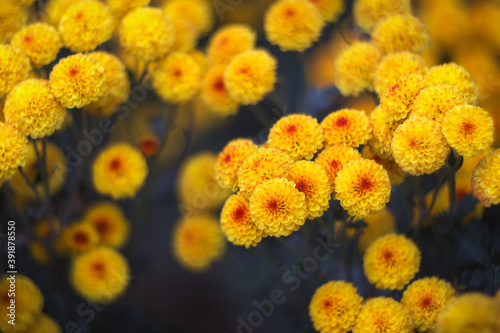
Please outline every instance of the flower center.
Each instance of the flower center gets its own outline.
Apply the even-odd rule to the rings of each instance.
[[[359,182],[356,188],[357,192],[365,193],[372,189],[374,185],[372,181],[368,178],[366,177],[362,177]]]
[[[238,223],[241,223],[245,221],[246,210],[242,207],[241,206],[239,207],[233,211],[232,216],[233,220]]]
[[[69,71],[69,75],[71,78],[75,78],[78,75],[79,71],[77,67],[73,67],[72,68],[71,67]]]
[[[95,226],[97,230],[101,235],[109,233],[110,229],[111,229],[110,226],[109,221],[104,218],[100,218],[95,224]]]
[[[100,275],[103,275],[105,271],[105,265],[101,262],[96,262],[92,264],[92,269],[96,274]]]
[[[285,16],[289,18],[293,17],[293,15],[294,17],[296,13],[294,9],[290,8],[285,11]]]
[[[288,134],[292,134],[297,132],[297,126],[293,124],[291,124],[286,127],[286,131]]]
[[[338,127],[343,127],[347,125],[348,123],[348,122],[347,118],[346,118],[342,116],[341,116],[337,118],[335,124]]]
[[[394,253],[388,250],[385,250],[383,254],[383,258],[387,265],[393,266],[392,265],[396,263],[395,258],[395,257]]]
[[[177,70],[174,70],[173,74],[172,74],[175,79],[179,79],[182,75],[182,71],[179,69],[175,69]]]
[[[414,148],[419,149],[420,147],[420,143],[415,139],[410,139],[409,143],[409,147],[412,148]]]
[[[472,134],[476,127],[475,125],[470,123],[471,122],[467,122],[462,124],[462,129],[465,134]]]
[[[306,181],[302,180],[298,180],[300,181],[296,182],[296,186],[295,186],[297,190],[303,193],[306,193],[308,191],[309,187]]]
[[[339,170],[340,166],[340,162],[336,160],[332,160],[330,163],[331,168],[336,172]]]
[[[420,304],[423,309],[427,309],[433,305],[433,301],[431,296],[426,296],[426,297],[422,299]]]
[[[225,86],[222,77],[220,77],[215,81],[214,85],[214,89],[217,91],[221,92],[225,92]]]
[[[279,212],[281,209],[281,205],[279,201],[275,199],[271,199],[273,200],[268,201],[267,206],[268,210],[275,213]]]
[[[115,172],[118,172],[121,168],[121,162],[119,158],[113,158],[115,159],[111,160],[110,165],[109,164],[111,170]]]
[[[32,42],[33,38],[33,36],[31,35],[25,35],[23,39],[26,44],[28,44]]]
[[[83,232],[76,232],[73,237],[74,242],[78,245],[86,245],[89,241],[88,235]]]

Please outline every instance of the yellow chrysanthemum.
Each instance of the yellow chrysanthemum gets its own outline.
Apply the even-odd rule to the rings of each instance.
[[[327,22],[333,23],[337,21],[340,15],[344,12],[345,8],[343,0],[308,0],[316,6],[320,13]]]
[[[398,14],[411,14],[411,7],[410,0],[356,0],[354,4],[353,11],[355,23],[366,32],[371,32],[379,22],[390,16]]]
[[[374,77],[374,87],[377,94],[382,95],[386,89],[390,89],[394,84],[401,76],[411,74],[419,74],[424,75],[427,71],[427,67],[424,60],[420,55],[406,51],[403,52],[391,53],[382,58],[376,69]]]
[[[242,104],[256,104],[262,100],[267,94],[273,90],[276,79],[276,69],[277,63],[275,58],[270,55],[267,51],[261,50],[250,50],[237,55],[230,63],[227,68],[224,77],[224,82],[228,90],[231,97],[238,102]]]
[[[106,2],[109,7],[111,11],[116,17],[120,19],[133,10],[142,7],[148,6],[151,0],[106,0]]]
[[[167,53],[171,48],[174,42],[174,28],[173,24],[169,18],[161,9],[148,7],[134,9],[122,19],[119,31],[121,45],[126,51],[139,60],[147,62],[155,61],[164,58]]]
[[[101,245],[117,248],[122,247],[128,239],[130,231],[130,223],[121,208],[116,204],[109,202],[103,202],[94,205],[88,209],[83,218],[83,223],[92,226],[99,236],[99,241]]]
[[[494,299],[484,294],[478,293],[468,293],[451,300],[446,308],[439,314],[436,326],[435,333],[470,333],[477,332],[492,333],[500,331],[500,303],[495,301]]]
[[[12,46],[4,44],[0,44],[0,64],[3,64],[0,68],[0,98],[4,96],[16,85],[27,78],[31,69],[30,61],[28,57]]]
[[[184,103],[192,99],[199,89],[203,74],[200,67],[193,57],[187,53],[179,52],[175,52],[170,54],[158,64],[153,71],[153,86],[160,97],[167,102],[176,104],[180,103]]]
[[[54,66],[53,70],[50,74],[50,82],[51,92],[62,105],[67,108],[80,108],[98,99],[104,92],[105,72],[104,67],[99,64],[96,60],[89,55],[79,54],[75,54],[60,60],[58,64]]]
[[[198,36],[196,28],[190,25],[188,21],[181,17],[175,16],[170,16],[171,21],[173,25],[174,31],[174,41],[171,47],[171,51],[186,52],[193,50],[196,45]]]
[[[56,321],[50,317],[43,313],[38,316],[34,322],[24,333],[63,333],[62,329]]]
[[[31,64],[34,68],[39,68],[50,63],[55,60],[59,51],[62,46],[62,42],[58,32],[54,27],[44,23],[35,23],[25,27],[14,35],[11,42],[11,45],[18,49],[30,58]]]
[[[392,154],[391,145],[394,132],[398,126],[402,123],[402,121],[388,120],[391,118],[380,104],[369,116],[373,131],[371,139],[367,142],[372,152],[381,158],[390,158]],[[402,111],[402,109],[392,109],[395,110]]]
[[[119,143],[109,146],[100,153],[94,162],[92,169],[92,178],[95,189],[102,194],[111,196],[114,199],[133,198],[143,185],[148,173],[148,167],[144,158],[139,150],[126,143]]]
[[[49,196],[53,196],[61,190],[66,180],[67,172],[66,158],[63,152],[54,144],[48,141],[46,149],[47,156],[46,159],[46,169],[48,173],[48,182]],[[33,145],[29,145],[27,158],[23,170],[30,180],[36,187],[39,193],[46,195],[43,176],[43,172],[40,168],[38,161],[37,155],[34,149]],[[39,199],[31,187],[26,181],[19,171],[12,178],[10,184],[14,192],[22,197],[32,200]],[[43,159],[42,142],[37,142],[37,148]]]
[[[115,56],[106,52],[95,52],[88,54],[104,68],[105,78],[102,89],[103,89],[103,94],[95,101],[85,106],[85,110],[89,112],[90,114],[105,117],[111,116],[118,107],[127,100],[130,92],[130,83],[126,69],[120,60]]]
[[[316,289],[309,305],[309,315],[316,331],[323,333],[344,333],[350,331],[353,327],[361,307],[362,297],[358,295],[357,290],[351,283],[342,281],[331,281]]]
[[[37,238],[30,241],[28,248],[32,257],[37,263],[41,265],[45,265],[49,263],[51,259],[48,249],[46,245],[53,232],[55,234],[59,234],[60,228],[60,221],[55,215],[51,215],[44,219],[38,221],[34,226],[35,233]]]
[[[257,245],[265,235],[262,230],[256,227],[255,223],[251,220],[248,199],[241,194],[235,194],[227,199],[222,210],[220,223],[222,230],[230,242],[236,245],[241,245],[247,248]]]
[[[230,194],[230,190],[219,186],[216,180],[215,167],[218,159],[215,153],[207,151],[203,151],[191,156],[181,165],[178,177],[177,191],[179,199],[184,206],[185,209],[191,212],[201,212],[214,209],[219,208]]]
[[[181,17],[187,21],[190,26],[194,27],[199,35],[205,35],[212,29],[214,22],[213,12],[209,2],[202,0],[168,0],[163,9],[167,14],[173,17],[176,16]]]
[[[475,104],[478,98],[478,87],[472,75],[463,67],[454,63],[449,63],[430,68],[426,75],[426,86],[443,85],[450,85],[461,91],[469,104]]]
[[[497,149],[487,154],[477,165],[473,172],[471,185],[474,196],[479,199],[484,206],[488,208],[492,204],[496,205],[500,203],[500,177],[498,177],[500,166],[500,149]]]
[[[254,48],[256,40],[256,33],[248,26],[240,24],[232,24],[223,27],[216,31],[211,37],[207,49],[207,60],[213,64],[227,64],[237,55],[246,51],[248,51]]]
[[[3,0],[0,9],[0,43],[6,43],[10,41],[13,36],[18,30],[22,29],[26,22],[28,17],[28,11],[24,8],[21,5],[18,1],[14,0]]]
[[[308,214],[308,219],[313,219],[322,216],[324,211],[329,208],[329,201],[331,197],[331,189],[328,176],[324,168],[320,164],[310,161],[301,160],[294,163],[288,174],[287,179],[295,183],[295,188],[305,195],[306,206]]]
[[[466,104],[466,100],[463,94],[457,89],[449,85],[437,85],[422,89],[419,95],[415,99],[410,108],[412,115],[420,115],[439,122],[441,123],[447,112],[456,106]]]
[[[344,209],[348,211],[349,215],[357,217],[364,217],[377,212],[384,208],[390,197],[391,189],[391,183],[387,172],[383,167],[372,160],[362,159],[357,159],[349,162],[339,171],[335,179],[335,187],[336,197]]]
[[[455,292],[451,285],[447,281],[439,279],[436,277],[429,277],[417,280],[410,284],[404,293],[401,302],[409,311],[414,323],[416,329],[423,332],[429,331],[435,328],[436,321],[438,316],[455,294]]]
[[[226,241],[223,233],[216,218],[210,215],[193,215],[180,220],[174,228],[172,244],[174,257],[179,264],[186,269],[195,273],[202,272],[209,270],[213,262],[220,260],[224,255],[226,251]]]
[[[368,216],[363,219],[366,222],[367,226],[362,229],[362,233],[359,238],[358,243],[358,247],[361,253],[364,253],[369,246],[376,240],[381,237],[385,235],[390,234],[395,232],[395,219],[392,213],[386,208],[384,208],[378,212]]]
[[[224,74],[226,70],[226,65],[219,65],[213,67],[208,70],[204,77],[201,89],[201,95],[204,102],[214,113],[221,117],[225,117],[236,114],[239,108],[239,103],[232,98],[231,98],[224,82]]]
[[[272,4],[265,15],[264,28],[266,34],[266,38],[273,44],[278,45],[282,51],[297,51],[302,52],[309,48],[315,42],[320,38],[322,29],[325,23],[321,13],[315,5],[308,1],[300,0],[281,0]]]
[[[408,74],[400,77],[390,88],[386,89],[381,97],[380,102],[381,107],[385,115],[387,122],[392,122],[406,119],[409,112],[416,97],[418,96],[425,84],[424,76],[419,74]]]
[[[403,181],[405,177],[406,173],[402,170],[392,157],[386,158],[382,158],[371,151],[371,146],[364,146],[361,156],[366,159],[370,159],[383,166],[388,173],[392,185],[400,185]]]
[[[29,79],[22,82],[12,89],[7,97],[4,112],[6,121],[22,131],[25,135],[35,139],[41,138],[52,135],[56,130],[60,129],[66,115],[66,110],[55,98],[50,91],[49,81],[38,79]]]
[[[353,160],[361,158],[361,154],[355,149],[351,147],[342,144],[338,144],[324,149],[317,157],[315,160],[315,162],[322,166],[326,170],[330,185],[331,190],[333,193],[335,186],[335,179],[338,173],[344,166],[344,165]]]
[[[414,332],[412,320],[407,309],[400,303],[391,298],[379,297],[373,298],[365,302],[356,320],[352,333],[377,333],[381,332],[388,333],[412,333]]]
[[[71,6],[64,14],[60,20],[58,29],[65,46],[74,52],[86,52],[94,50],[95,48],[111,38],[114,28],[114,20],[109,8],[99,1],[87,1]]]
[[[87,0],[49,0],[46,5],[45,10],[43,13],[47,22],[53,26],[57,27],[62,17],[67,10],[72,6],[78,3],[86,1]]]
[[[377,24],[372,35],[372,40],[373,44],[381,49],[385,53],[408,51],[420,53],[429,47],[430,39],[429,33],[427,25],[412,15],[404,14],[406,15],[396,15],[390,16]]]
[[[0,121],[0,137],[2,138],[2,142],[0,145],[0,181],[4,181],[10,179],[16,172],[19,167],[24,167],[26,159],[28,155],[28,140],[23,133],[9,124]]]
[[[279,177],[266,180],[256,187],[250,199],[250,210],[251,218],[257,227],[262,230],[268,235],[276,237],[287,236],[296,231],[304,224],[308,214],[304,193],[295,188],[295,183],[284,178]]]
[[[268,141],[269,146],[275,148],[280,149],[286,152],[293,158],[297,160],[302,159],[312,159],[316,152],[323,147],[324,136],[322,127],[318,123],[316,119],[310,116],[302,114],[295,114],[283,117],[276,122],[271,129],[269,134]]]
[[[343,144],[354,147],[364,144],[372,137],[372,128],[368,117],[365,112],[353,109],[342,109],[331,113],[321,122],[324,133],[326,147],[338,144]]]
[[[342,95],[352,95],[356,96],[364,90],[373,91],[373,83],[375,71],[382,55],[379,49],[372,44],[365,42],[354,42],[337,56],[335,60],[335,77],[334,75],[335,84]]]
[[[250,196],[254,189],[264,181],[276,177],[286,177],[290,168],[292,167],[292,160],[290,156],[283,151],[273,148],[260,148],[245,159],[238,170],[238,186],[240,191],[246,196]]]
[[[70,271],[70,281],[72,286],[79,295],[89,301],[96,303],[101,303],[106,304],[114,300],[123,294],[129,283],[130,277],[130,269],[127,261],[125,257],[114,249],[105,247],[101,247],[81,255],[75,259]]]
[[[421,256],[419,250],[413,241],[401,235],[393,234],[388,234],[374,241],[367,249],[364,255],[363,260],[364,273],[370,283],[374,284],[378,289],[396,289],[400,290],[404,288],[420,269],[420,264]]]
[[[60,247],[59,249],[63,251],[63,254],[73,255],[77,255],[82,253],[87,252],[97,247],[99,243],[99,234],[92,225],[86,224],[80,222],[72,225],[68,227],[62,232],[60,242]]]
[[[231,189],[236,192],[238,185],[238,171],[242,163],[247,157],[258,149],[258,146],[254,144],[251,140],[245,139],[235,139],[230,141],[218,155],[215,165],[215,178],[218,184],[222,187]]]
[[[422,116],[417,115],[406,120],[403,124],[398,127],[394,133],[391,145],[394,161],[406,172],[416,176],[424,174],[430,174],[438,170],[445,164],[450,148],[445,138],[441,132],[439,123]]]

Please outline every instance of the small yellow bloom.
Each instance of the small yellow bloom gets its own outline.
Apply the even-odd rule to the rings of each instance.
[[[0,98],[4,96],[16,85],[27,78],[31,69],[30,61],[28,57],[14,47],[6,44],[0,44],[0,63],[2,67],[0,71]]]
[[[17,172],[19,167],[24,167],[28,153],[28,139],[21,131],[6,123],[0,121],[0,137],[2,138],[2,142],[0,145],[0,183],[9,179]]]
[[[339,171],[349,162],[353,160],[361,158],[361,154],[355,149],[351,147],[347,146],[343,144],[339,144],[326,148],[319,154],[315,160],[315,162],[321,165],[326,170],[332,192],[334,192],[335,184],[335,179]]]
[[[420,93],[425,83],[424,76],[419,74],[411,74],[402,76],[389,88],[385,90],[380,100],[380,105],[387,120],[387,122],[397,122],[406,119],[415,100]],[[396,130],[393,126],[392,130]]]
[[[367,225],[366,227],[362,229],[362,233],[359,239],[358,243],[358,247],[361,253],[364,253],[369,246],[376,240],[381,237],[388,234],[394,233],[396,225],[395,219],[392,213],[386,208],[384,208],[378,212],[363,218]]]
[[[55,60],[59,51],[63,44],[60,35],[54,27],[44,23],[35,23],[25,27],[14,35],[10,44],[18,49],[30,58],[31,64],[34,68],[39,68],[50,63]]]
[[[0,43],[8,43],[16,32],[23,28],[26,23],[28,16],[28,11],[16,0],[4,0],[0,9]]]
[[[163,8],[164,12],[170,16],[175,17],[173,16],[181,17],[187,21],[189,25],[196,29],[198,35],[206,35],[212,28],[214,24],[214,20],[212,8],[208,2],[204,0],[168,0]]]
[[[473,172],[472,179],[472,190],[475,197],[478,198],[485,207],[490,207],[492,203],[495,205],[500,203],[500,177],[498,177],[500,170],[500,149],[496,149],[487,154],[477,165]]]
[[[466,104],[466,100],[462,92],[450,85],[435,85],[437,86],[432,86],[422,89],[419,95],[415,99],[410,108],[413,115],[418,115],[423,116],[441,123],[448,111],[457,106]]]
[[[345,9],[344,2],[343,0],[308,0],[316,6],[323,17],[324,20],[331,23],[335,23],[338,19]]]
[[[77,255],[82,253],[87,252],[97,247],[99,242],[99,235],[97,231],[90,225],[79,222],[72,225],[63,230],[60,241],[58,249],[62,254],[73,255]]]
[[[115,16],[119,19],[123,18],[127,14],[133,10],[142,7],[148,6],[151,0],[107,0],[106,2],[114,16]]]
[[[400,303],[391,298],[381,297],[376,297],[365,302],[356,320],[352,333],[373,333],[377,332],[392,333],[413,333],[414,331],[412,320],[407,309]]]
[[[463,67],[454,63],[449,63],[430,68],[426,76],[426,86],[441,85],[450,85],[461,91],[464,95],[469,105],[470,104],[475,104],[478,98],[478,87],[472,75]]]
[[[368,117],[365,112],[352,109],[342,109],[331,113],[321,122],[324,133],[326,147],[338,144],[343,144],[354,147],[364,144],[372,137],[372,128]]]
[[[255,46],[256,38],[255,32],[248,26],[240,24],[233,24],[222,27],[211,36],[207,49],[207,60],[213,64],[227,64],[237,55],[246,51],[252,50]]]
[[[116,204],[109,202],[102,202],[92,206],[92,207],[88,209],[83,218],[83,223],[94,228],[98,235],[100,244],[106,246],[117,248],[122,247],[128,239],[130,232],[130,223],[121,208]]]
[[[247,157],[258,149],[258,146],[254,144],[251,140],[245,139],[235,139],[230,141],[219,154],[215,166],[215,177],[219,185],[224,188],[228,188],[236,191],[238,187],[238,171],[242,163]]]
[[[51,26],[57,27],[62,17],[67,10],[72,6],[81,2],[87,1],[85,0],[49,0],[46,5],[44,14],[44,18]]]
[[[219,65],[211,68],[206,72],[201,89],[201,95],[204,102],[214,113],[221,117],[226,117],[237,113],[240,105],[230,96],[228,91],[224,82],[224,74],[226,70],[226,65]]]
[[[197,31],[195,27],[191,26],[188,21],[181,17],[177,16],[170,16],[171,21],[173,25],[174,31],[173,33],[174,37],[174,41],[171,48],[172,52],[178,51],[179,52],[188,52],[194,49],[196,45],[198,37]]]
[[[411,14],[411,7],[410,0],[356,0],[353,9],[354,20],[356,24],[366,32],[370,33],[376,26],[381,21],[390,16],[400,14]]]

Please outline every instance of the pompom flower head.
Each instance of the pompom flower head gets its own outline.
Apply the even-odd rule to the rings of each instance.
[[[226,241],[216,218],[210,215],[193,215],[180,220],[174,228],[172,244],[174,257],[181,266],[190,271],[197,273],[209,270],[214,262],[220,260],[224,256],[226,249]]]
[[[420,264],[421,256],[419,250],[413,241],[401,235],[389,234],[378,239],[369,246],[364,255],[364,261],[363,266],[365,275],[370,283],[374,284],[377,288],[382,289],[400,290],[404,288],[420,269]]]
[[[216,31],[210,39],[207,49],[207,60],[213,64],[227,64],[237,55],[243,52],[248,51],[254,48],[256,40],[256,34],[251,28],[245,25],[237,24],[232,24],[223,27]]]
[[[466,100],[462,92],[450,85],[437,85],[422,89],[419,95],[415,98],[414,102],[411,106],[412,115],[417,115],[424,116],[432,120],[434,120],[440,123],[442,122],[447,112],[456,106],[465,104]]]
[[[377,332],[392,333],[410,333],[414,332],[412,321],[407,309],[400,303],[391,298],[379,297],[370,299],[364,303],[362,308],[356,320],[352,333],[373,333]]]
[[[262,230],[257,227],[250,217],[249,203],[248,199],[241,194],[234,194],[226,200],[221,213],[221,221],[220,221],[222,230],[230,242],[236,245],[241,245],[247,248],[257,245],[265,235]]]
[[[2,1],[2,6],[0,9],[0,43],[8,43],[11,39],[14,34],[21,29],[26,23],[28,16],[28,11],[17,1]]]
[[[478,198],[485,207],[490,207],[493,203],[495,205],[500,203],[500,177],[498,176],[500,171],[500,149],[497,149],[490,152],[485,156],[481,160],[473,171],[472,180],[472,190],[475,197]]]
[[[390,16],[398,14],[411,14],[411,7],[410,0],[356,0],[353,9],[354,20],[356,24],[366,32],[371,32],[379,22]]]
[[[341,0],[308,0],[311,2],[317,7],[324,20],[328,22],[333,23],[337,21],[339,17],[345,9],[344,2]]]
[[[11,42],[11,45],[18,49],[30,58],[31,64],[34,68],[39,68],[50,63],[55,60],[59,51],[62,46],[62,41],[60,35],[54,27],[44,23],[35,23],[25,27],[15,34]]]
[[[385,90],[380,99],[380,104],[387,122],[397,122],[406,118],[415,99],[418,96],[425,84],[424,76],[419,74],[408,74],[400,77],[392,86]]]
[[[285,178],[278,177],[267,180],[256,187],[250,199],[250,210],[251,218],[259,229],[263,230],[268,235],[278,237],[290,235],[293,231],[297,231],[304,223],[308,214],[304,193],[295,188],[295,184]]]
[[[351,109],[342,109],[338,111],[330,113],[321,123],[324,132],[325,140],[325,146],[331,146],[337,144],[344,144],[348,146],[357,147],[362,144],[364,144],[371,138],[372,130],[368,116],[362,111]]]
[[[62,17],[67,10],[72,6],[78,3],[86,1],[87,0],[48,0],[45,9],[45,13],[44,11],[46,21],[52,26],[57,27]]]
[[[129,237],[130,229],[130,223],[121,208],[116,204],[108,202],[103,202],[94,205],[88,209],[83,218],[83,223],[89,225],[94,228],[98,235],[100,244],[108,247],[119,248],[123,246]]]
[[[124,17],[126,14],[135,9],[149,5],[151,0],[107,0],[106,2],[114,16],[120,19]]]
[[[340,281],[331,281],[316,289],[309,305],[309,315],[316,331],[323,333],[344,333],[349,331],[353,328],[357,316],[361,309],[362,297],[358,295],[357,290],[351,283]]]
[[[270,131],[268,141],[269,146],[286,151],[293,159],[311,159],[317,151],[323,147],[324,136],[323,135],[323,131],[316,119],[310,116],[301,114],[295,114],[283,117],[274,124]]]
[[[16,85],[27,78],[31,68],[30,62],[29,58],[14,47],[9,45],[0,44],[0,62],[2,65],[0,69],[0,98],[4,96]]]
[[[144,158],[140,151],[126,143],[116,143],[104,149],[97,157],[92,166],[92,178],[95,189],[101,194],[108,195],[115,199],[133,198],[143,185],[148,173],[148,167]]]
[[[96,100],[104,93],[105,71],[101,65],[89,55],[79,54],[75,54],[60,60],[58,64],[54,66],[53,70],[50,74],[50,84],[51,92],[62,105],[67,108],[80,108]]]
[[[204,102],[214,113],[221,117],[226,117],[237,113],[240,105],[230,96],[228,91],[224,82],[224,74],[226,70],[226,65],[219,65],[213,67],[208,70],[204,77],[201,89],[201,95]]]
[[[478,87],[471,74],[466,69],[459,65],[454,63],[449,63],[430,68],[426,76],[426,86],[441,85],[450,85],[461,91],[469,104],[475,104],[478,98]]]
[[[95,229],[90,225],[79,222],[72,225],[68,227],[63,231],[61,235],[60,242],[58,245],[58,250],[63,253],[69,255],[78,255],[89,251],[97,247],[99,242],[99,235]]]
[[[267,51],[261,50],[250,50],[237,55],[230,63],[227,68],[224,77],[224,83],[229,92],[230,96],[236,101],[242,104],[256,104],[262,100],[267,94],[273,90],[276,79],[276,70],[277,64],[275,59]]]
[[[267,38],[271,43],[279,46],[282,51],[303,51],[310,47],[314,42],[318,40],[325,22],[317,7],[309,1],[299,0],[281,0],[271,5],[265,16],[264,28]]]
[[[238,181],[238,171],[244,160],[258,148],[251,140],[245,139],[235,139],[230,141],[219,154],[215,166],[215,177],[219,185],[224,188],[229,188],[236,192]]]
[[[343,144],[339,144],[326,148],[319,154],[315,160],[315,162],[322,166],[326,170],[332,192],[334,191],[335,185],[335,179],[339,171],[349,162],[353,160],[361,158],[361,154],[355,149],[351,147],[347,146]]]
[[[211,30],[214,23],[213,11],[209,3],[204,0],[170,0],[164,5],[163,9],[166,14],[172,17],[181,17],[188,22],[190,26],[194,27],[199,35],[205,35]]]
[[[391,146],[393,153],[393,157],[397,164],[406,172],[416,176],[424,174],[430,174],[438,170],[445,164],[450,148],[445,138],[441,132],[441,128],[437,122],[421,116],[413,116],[397,128],[394,134]]]
[[[22,132],[11,125],[0,121],[0,136],[2,139],[0,146],[0,182],[10,179],[17,171],[19,167],[23,167],[25,164],[26,158],[28,154],[28,140]]]

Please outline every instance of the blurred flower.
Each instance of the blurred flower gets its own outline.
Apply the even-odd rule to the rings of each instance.
[[[422,279],[416,280],[408,286],[407,290],[404,293],[401,302],[409,311],[414,323],[416,329],[424,332],[432,330],[435,328],[436,322],[438,316],[448,303],[454,296],[455,292],[451,285],[447,281],[439,279],[436,277],[428,277]]]
[[[472,190],[475,197],[478,198],[485,207],[490,207],[492,203],[495,205],[500,203],[500,177],[498,177],[500,166],[500,149],[497,149],[490,152],[480,160],[473,172],[472,179]]]
[[[372,128],[368,116],[362,111],[351,109],[342,109],[331,113],[320,123],[324,131],[325,141],[325,146],[328,147],[337,144],[343,144],[354,147],[364,144],[372,137]]]
[[[53,230],[55,235],[59,234],[60,228],[60,221],[55,215],[51,215],[46,218],[39,221],[34,225],[35,232],[37,239],[31,240],[28,246],[30,253],[32,257],[38,264],[43,265],[48,264],[51,260],[50,255],[45,244],[49,239]]]
[[[335,184],[335,179],[338,173],[344,166],[344,165],[353,160],[362,158],[360,154],[355,148],[350,147],[343,144],[338,144],[330,147],[326,148],[316,157],[315,162],[322,166],[326,170],[332,192],[334,192]]]
[[[208,70],[204,77],[201,89],[201,95],[205,104],[209,107],[212,112],[221,117],[225,117],[237,114],[240,104],[231,98],[224,82],[224,74],[226,70],[226,65],[219,65],[213,67]]]
[[[376,26],[379,22],[392,15],[401,14],[411,14],[411,7],[410,0],[355,0],[353,10],[354,20],[357,25],[366,32],[370,33]]]
[[[203,272],[209,270],[213,262],[220,260],[224,256],[226,249],[226,244],[224,235],[216,218],[210,215],[191,215],[180,220],[174,228],[172,244],[174,257],[179,264],[184,268],[195,273]]]
[[[171,48],[171,51],[187,52],[192,50],[196,45],[198,37],[196,27],[190,25],[188,21],[181,17],[177,16],[170,16],[171,21],[173,25],[174,31],[173,33],[174,37],[174,41]]]
[[[373,153],[382,158],[390,158],[392,154],[391,145],[394,132],[398,126],[403,122],[401,121],[388,120],[391,118],[381,104],[370,114],[370,121],[373,131],[371,139],[368,142],[369,147]],[[399,108],[392,108],[395,112],[404,111],[403,107]]]
[[[323,19],[331,23],[333,23],[337,21],[342,13],[345,9],[344,2],[343,0],[308,0],[316,6],[323,17]]]
[[[0,63],[2,64],[2,68],[0,72],[0,98],[4,96],[16,85],[27,78],[31,69],[30,61],[28,57],[12,46],[4,44],[0,44]]]
[[[0,137],[2,138],[2,142],[0,145],[0,181],[2,182],[11,178],[17,171],[19,167],[24,167],[28,154],[28,140],[23,133],[9,124],[0,121]]]
[[[99,153],[92,166],[92,178],[94,186],[98,193],[111,196],[114,199],[133,198],[144,184],[146,178],[148,174],[148,167],[145,160],[140,151],[126,143],[117,143],[109,146]]]
[[[109,202],[103,202],[92,205],[86,212],[82,221],[84,224],[92,226],[98,235],[100,244],[106,246],[116,248],[120,248],[127,242],[130,232],[130,223],[121,208],[116,204]]]
[[[414,332],[412,320],[406,308],[400,303],[391,298],[381,297],[376,297],[365,302],[356,320],[352,333],[372,333],[376,332],[393,333],[410,333]]]
[[[45,314],[41,313],[37,318],[32,325],[30,325],[28,329],[23,332],[25,333],[63,333],[62,329],[56,321],[50,317]]]
[[[257,245],[265,235],[262,230],[257,227],[250,217],[249,202],[242,194],[235,194],[227,199],[222,210],[220,222],[222,230],[230,242],[236,245],[243,245],[247,248]]]
[[[219,154],[215,166],[215,178],[220,186],[224,188],[228,188],[234,191],[236,191],[238,187],[238,171],[242,163],[247,157],[258,149],[258,146],[254,144],[251,140],[245,139],[235,139],[230,141]]]
[[[381,289],[402,290],[420,269],[420,264],[421,256],[419,250],[413,241],[401,235],[393,234],[389,234],[375,240],[367,249],[363,258],[364,261],[363,266],[365,275],[370,283]]]
[[[385,208],[375,213],[363,218],[367,225],[366,227],[362,229],[362,233],[358,241],[358,247],[361,253],[365,252],[368,247],[376,240],[381,237],[388,234],[394,233],[396,225],[394,215],[386,208]]]
[[[20,3],[16,0],[3,0],[0,9],[0,43],[8,43],[11,39],[13,35],[25,25],[28,17],[28,13],[26,9],[22,7]],[[0,61],[2,63],[4,62]]]
[[[165,13],[172,17],[176,16],[181,17],[187,21],[190,26],[194,27],[199,35],[206,35],[211,30],[214,24],[214,20],[212,8],[207,1],[201,0],[168,0],[162,9],[166,12]]]
[[[422,89],[410,107],[411,115],[418,115],[423,116],[441,123],[448,111],[457,106],[466,104],[465,98],[461,91],[450,85],[435,85]]]
[[[330,281],[317,288],[313,296],[309,305],[309,314],[315,330],[322,333],[342,333],[350,331],[353,327],[361,307],[362,297],[357,294],[357,289],[351,283],[342,281]]]
[[[45,18],[49,24],[53,25],[53,26],[57,27],[62,17],[69,8],[76,4],[86,1],[87,0],[48,0],[44,13],[46,17]]]
[[[119,19],[123,18],[127,14],[133,10],[138,8],[147,6],[150,4],[150,0],[105,0],[110,9],[113,14]]]
[[[160,143],[159,143],[158,139],[154,136],[146,136],[141,140],[140,145],[141,151],[146,158],[150,158],[155,156],[158,152]]]
[[[87,252],[97,247],[99,243],[99,234],[93,226],[89,224],[78,222],[64,229],[62,233],[58,244],[57,249],[60,254],[68,255],[72,256]]]
[[[234,24],[230,25],[227,25],[217,30],[210,38],[207,48],[207,57],[209,62],[214,65],[221,64],[227,64],[237,55],[246,51],[252,50],[255,46],[256,38],[255,32],[248,26],[240,24]]]
[[[420,74],[407,74],[399,77],[391,87],[385,90],[380,99],[380,105],[387,122],[395,122],[406,119],[407,116],[417,96],[419,96],[421,91],[424,86],[424,76]],[[396,129],[391,126],[392,131]],[[374,125],[374,131],[377,129]]]
[[[484,44],[488,44],[494,47],[497,51],[500,51],[500,33],[498,30],[498,23],[500,19],[500,3],[497,1],[486,1],[481,1],[471,2],[468,13],[471,21],[471,29],[480,39]]]

